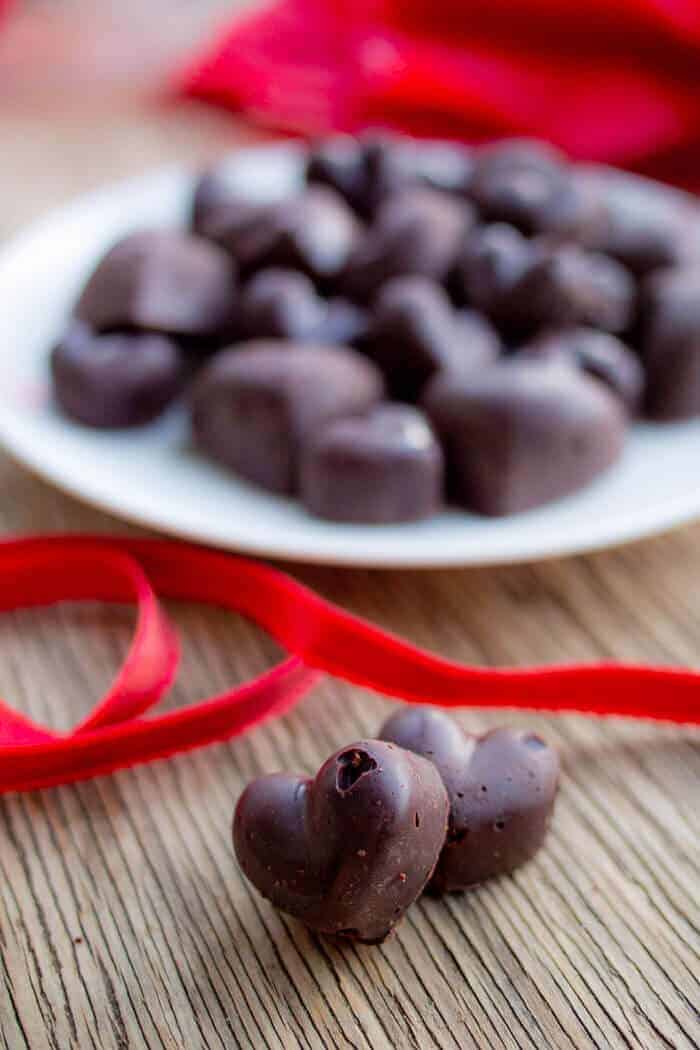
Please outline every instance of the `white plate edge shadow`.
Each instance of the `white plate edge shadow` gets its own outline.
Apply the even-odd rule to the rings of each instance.
[[[150,221],[153,211],[160,221],[178,221],[186,205],[192,175],[172,166],[100,188],[38,219],[0,247],[0,292],[9,306],[0,322],[0,361],[9,379],[0,412],[0,440],[14,458],[60,489],[100,509],[138,524],[190,540],[251,554],[315,563],[374,568],[420,568],[503,564],[557,557],[614,546],[670,529],[700,516],[700,482],[695,465],[700,462],[700,421],[662,426],[636,425],[621,464],[578,495],[529,513],[502,519],[484,519],[454,511],[418,525],[366,527],[338,526],[312,519],[291,501],[279,500],[239,482],[206,462],[182,458],[183,424],[180,410],[174,410],[161,422],[137,432],[95,433],[61,419],[44,399],[24,401],[17,391],[45,382],[46,355],[84,275],[106,244],[118,233]],[[148,452],[151,471],[169,464],[175,472],[162,489],[149,483],[146,490],[131,482],[128,448]],[[189,485],[189,494],[209,494],[213,504],[228,503],[234,520],[185,504]],[[239,151],[239,164],[270,166],[270,146]],[[53,304],[49,275],[54,276],[56,261],[62,261],[68,244],[68,257]],[[648,462],[655,466],[662,491],[649,498]],[[282,169],[297,152],[286,147],[271,147]],[[122,466],[116,482],[100,465]],[[13,283],[21,288],[15,302],[10,294]],[[175,480],[177,493],[167,488]]]

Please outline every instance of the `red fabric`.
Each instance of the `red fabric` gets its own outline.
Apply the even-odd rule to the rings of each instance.
[[[64,736],[39,726],[0,701],[0,793],[38,788],[91,777],[237,735],[292,706],[324,671],[403,700],[455,707],[503,707],[630,717],[700,725],[700,673],[690,670],[605,664],[536,668],[494,669],[463,666],[427,653],[329,603],[283,573],[245,559],[169,541],[88,537],[52,536],[0,542],[1,609],[43,605],[64,599],[136,600],[139,615],[135,638],[123,667],[107,695],[78,727]],[[174,677],[178,658],[177,640],[153,591],[171,598],[203,601],[240,612],[259,623],[291,654],[285,661],[248,684],[167,714],[142,717],[159,699]]]
[[[185,71],[179,86],[186,93],[237,109],[274,126],[309,133],[384,125],[431,137],[445,136],[471,140],[510,134],[538,135],[561,145],[575,158],[612,162],[700,189],[700,0],[582,0],[574,5],[563,0],[490,0],[481,4],[457,0],[282,0],[270,8],[237,22]]]

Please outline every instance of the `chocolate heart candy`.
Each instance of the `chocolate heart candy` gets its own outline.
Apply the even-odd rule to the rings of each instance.
[[[316,183],[329,186],[339,193],[351,206],[362,214],[367,215],[369,210],[369,181],[365,153],[362,145],[358,139],[349,135],[336,135],[319,141],[313,145],[309,154],[306,173],[308,182],[312,184]]]
[[[622,452],[628,417],[622,405],[602,384],[574,370],[549,362],[515,360],[500,362],[483,371],[463,376],[440,373],[429,383],[422,403],[442,442],[446,458],[448,493],[456,503],[488,515],[501,515],[523,511],[574,492],[610,466]]]
[[[643,294],[642,352],[647,374],[646,413],[652,418],[662,420],[680,420],[700,415],[700,264],[698,266],[658,272],[647,280]]]
[[[342,284],[344,292],[352,298],[366,301],[374,295],[379,287],[393,277],[408,274],[424,275],[440,283],[446,278],[458,255],[464,238],[475,217],[469,205],[451,195],[427,188],[410,188],[387,197],[378,210],[375,222],[350,257]]]
[[[300,489],[302,501],[313,514],[331,520],[362,523],[383,524],[420,520],[437,512],[442,501],[443,459],[441,449],[425,416],[411,405],[379,404],[363,416],[331,422],[315,433],[302,452]]]
[[[423,185],[452,192],[465,193],[472,171],[471,151],[462,146],[442,141],[417,141],[380,132],[368,132],[358,140],[350,136],[340,135],[320,141],[312,150],[308,160],[307,177],[309,182],[318,182],[332,186],[363,216],[371,219],[377,207],[387,196],[411,185]]]
[[[230,325],[236,296],[235,270],[228,256],[216,246],[201,238],[176,232],[146,231],[124,237],[104,256],[90,277],[75,307],[75,316],[98,330],[126,327],[157,331],[178,336],[212,336]]]
[[[338,751],[325,762],[314,779],[273,773],[250,782],[236,806],[233,829],[234,846],[241,869],[258,891],[276,906],[317,931],[369,943],[381,942],[421,893],[433,871],[445,839],[449,806],[446,791],[436,767],[425,759],[393,745],[377,741],[360,741]]]
[[[507,328],[514,314],[512,306],[513,291],[521,277],[535,260],[536,247],[514,227],[506,224],[497,223],[475,229],[469,237],[460,254],[449,277],[450,289],[457,303],[468,304],[492,318],[500,327]]]
[[[341,196],[328,187],[314,185],[291,197],[275,203],[259,204],[243,199],[231,201],[214,216],[207,233],[235,259],[243,273],[249,275],[259,269],[274,267],[298,269],[322,284],[334,280],[343,269],[360,236],[361,226]]]
[[[534,856],[543,843],[553,808],[559,780],[558,754],[534,733],[506,728],[496,729],[477,737],[467,734],[446,714],[433,708],[405,708],[392,715],[380,731],[380,738],[430,759],[440,772],[450,799],[450,813],[447,839],[431,882],[431,889],[437,892],[459,891],[480,883],[489,878],[510,872]]]
[[[543,360],[569,362],[601,381],[624,402],[630,415],[636,414],[641,405],[645,381],[644,370],[638,356],[614,336],[608,333],[585,327],[545,332],[540,337],[521,349],[520,355]]]
[[[338,347],[301,346],[271,340],[245,343],[216,355],[198,378],[192,394],[192,423],[195,440],[201,449],[245,478],[278,493],[293,493],[297,486],[299,449],[304,441],[331,419],[363,413],[381,398],[383,391],[381,375],[372,363],[355,351]]]
[[[197,179],[193,194],[191,212],[191,227],[194,232],[210,238],[225,220],[227,214],[244,206],[261,206],[277,203],[299,192],[303,185],[303,155],[298,162],[287,154],[283,157],[281,167],[276,157],[270,155],[267,160],[265,171],[261,172],[259,161],[251,163],[251,159],[236,150],[226,155]]]
[[[510,223],[528,234],[551,233],[570,236],[587,229],[594,218],[594,202],[573,179],[571,170],[558,152],[546,145],[525,140],[513,140],[477,150],[469,190],[486,221]]]
[[[469,311],[456,312],[442,287],[429,279],[421,277],[399,277],[387,282],[382,288],[374,303],[369,329],[361,347],[377,364],[384,374],[390,394],[399,400],[416,401],[428,379],[437,372],[445,369],[466,371],[495,360],[501,351],[500,339],[486,320]]]
[[[260,271],[243,287],[239,300],[238,325],[244,338],[268,338],[304,341],[315,337],[323,324],[327,310],[324,300],[319,297],[311,280],[305,275],[293,270],[271,268]]]
[[[613,170],[593,169],[579,173],[577,177],[581,184],[598,197],[600,213],[599,221],[587,234],[585,241],[590,248],[613,256],[639,277],[655,269],[676,265],[684,259],[686,248],[685,229],[695,209],[691,208],[690,201],[673,189]]]
[[[81,322],[75,322],[52,352],[50,364],[55,398],[63,411],[77,421],[93,427],[124,427],[142,424],[155,419],[181,390],[185,373],[182,353],[172,341],[162,335],[127,332],[98,335]]]
[[[510,306],[516,316],[534,327],[549,326],[588,325],[615,333],[626,330],[632,322],[636,299],[635,284],[629,272],[618,262],[603,255],[586,252],[574,246],[567,246],[553,251],[543,251],[523,272],[512,291]]]

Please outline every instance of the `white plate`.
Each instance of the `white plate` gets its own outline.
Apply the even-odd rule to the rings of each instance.
[[[660,426],[636,424],[621,462],[605,476],[572,498],[520,515],[492,521],[454,510],[421,524],[372,527],[328,524],[309,517],[296,502],[272,496],[238,480],[199,457],[189,448],[186,415],[176,407],[157,423],[134,431],[98,432],[75,425],[60,416],[52,407],[47,374],[47,352],[62,328],[82,282],[104,249],[118,236],[138,227],[182,223],[188,207],[193,177],[180,170],[161,170],[151,175],[115,185],[84,198],[36,223],[0,252],[0,439],[16,458],[57,486],[115,515],[183,537],[226,548],[283,558],[348,565],[417,567],[501,563],[530,560],[606,547],[661,531],[700,515],[700,421]],[[240,178],[262,196],[273,196],[299,177],[298,157],[286,146],[239,153]]]

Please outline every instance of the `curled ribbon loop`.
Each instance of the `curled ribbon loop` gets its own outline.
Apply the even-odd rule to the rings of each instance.
[[[50,536],[0,542],[1,609],[43,605],[60,600],[135,601],[139,612],[135,637],[124,664],[107,694],[86,719],[67,735],[52,733],[0,702],[0,791],[25,790],[87,778],[235,736],[265,719],[286,711],[312,686],[322,671],[406,701],[451,706],[504,707],[700,724],[700,673],[690,670],[604,663],[555,667],[496,669],[464,666],[427,653],[328,602],[278,570],[231,555],[164,540]],[[200,601],[238,611],[264,627],[291,655],[279,665],[247,684],[173,712],[142,718],[172,683],[178,663],[178,642],[154,592],[169,598]]]

